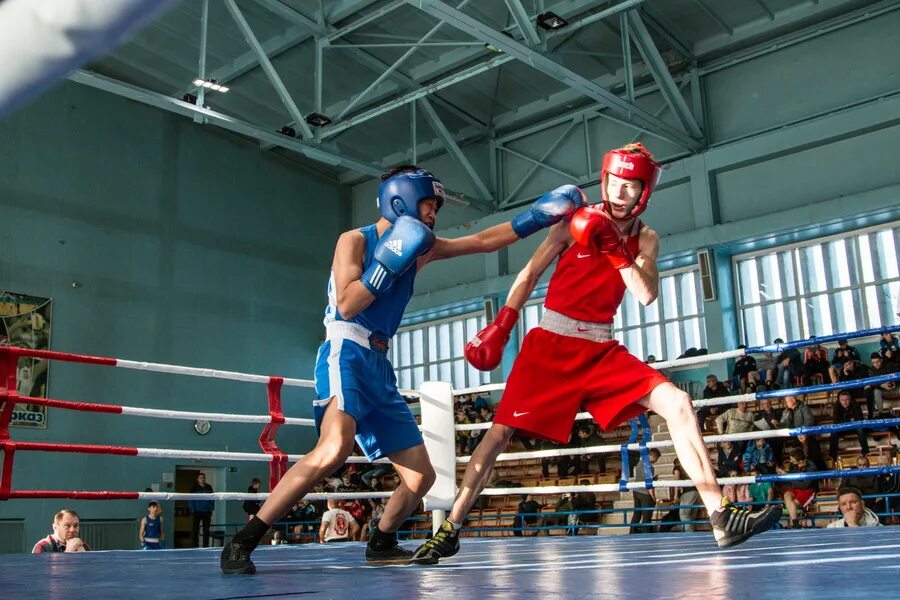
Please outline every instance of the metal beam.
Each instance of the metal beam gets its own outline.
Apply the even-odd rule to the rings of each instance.
[[[536,30],[520,0],[505,0],[507,6],[511,14],[522,34],[524,39],[528,41],[528,45],[537,46],[542,42]]]
[[[569,35],[581,28],[588,26],[620,13],[636,8],[642,4],[647,0],[625,0],[606,9],[574,22],[562,29],[548,34],[546,38],[550,39],[565,35]]]
[[[475,189],[478,196],[484,203],[493,204],[493,199],[491,193],[460,148],[449,131],[427,99],[421,99],[418,104],[431,127],[442,140],[448,151],[462,167],[468,176]]]
[[[514,40],[439,0],[407,0],[434,17],[497,47],[519,60],[534,67],[545,74],[609,107],[611,111],[619,115],[631,125],[648,129],[687,149],[696,150],[702,148],[702,141],[694,138],[685,132],[655,118],[650,114],[636,106],[620,98],[605,88],[563,66],[544,55]]]
[[[635,99],[634,88],[634,79],[631,49],[630,30],[627,23],[627,12],[620,14],[620,29],[622,33],[621,40],[624,71],[624,78],[626,89],[626,97],[628,101],[634,103]]]
[[[729,35],[733,35],[734,31],[732,27],[727,24],[713,9],[702,0],[694,0],[698,7],[713,21]]]
[[[255,54],[259,63],[289,114],[302,133],[305,139],[314,138],[313,134],[296,104],[290,95],[262,47],[234,0],[225,0],[225,4],[241,32]]]
[[[206,65],[207,51],[208,29],[209,0],[203,0],[201,8],[201,27],[200,48],[198,66],[198,75],[199,79],[206,81]],[[205,94],[206,88],[201,86],[198,91],[197,96],[196,105],[203,108],[205,101]],[[194,117],[194,122],[200,124],[203,118],[198,115]]]
[[[301,26],[318,35],[324,34],[324,28],[316,21],[312,20],[293,8],[287,6],[278,0],[254,0],[259,4],[273,13],[293,24]]]
[[[334,30],[324,35],[322,39],[323,43],[327,44],[334,40],[344,36],[368,24],[381,18],[405,4],[405,0],[393,0],[393,1],[343,27]]]
[[[761,0],[753,0],[766,14],[770,21],[774,21],[775,15],[773,11]]]
[[[353,170],[366,175],[377,177],[385,171],[382,165],[368,162],[363,159],[352,157],[337,151],[262,129],[256,125],[209,109],[199,107],[181,100],[125,83],[97,74],[79,70],[69,76],[69,80],[127,98],[159,109],[189,117],[199,114],[209,123],[238,134],[294,151],[316,161]]]
[[[563,171],[537,159],[512,149],[502,146],[497,146],[498,150],[516,157],[539,167],[547,170],[574,181],[579,178],[575,175]]]
[[[558,147],[565,139],[578,122],[573,119],[562,133],[547,149],[536,164],[532,166],[518,182],[516,186],[508,195],[500,206],[501,208],[509,204],[520,190],[530,179],[540,166],[544,166],[546,160]]]
[[[669,71],[666,63],[659,52],[650,34],[637,11],[633,10],[627,13],[630,29],[634,35],[637,47],[667,103],[689,133],[696,138],[703,138],[703,133],[698,123],[680,92]]]
[[[645,6],[641,8],[642,17],[646,25],[658,35],[676,52],[689,62],[693,62],[695,58],[695,53],[692,49],[688,47],[687,43],[660,23],[649,11],[650,6]]]

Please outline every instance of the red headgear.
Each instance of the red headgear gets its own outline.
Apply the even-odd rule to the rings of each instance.
[[[608,213],[612,215],[606,188],[607,173],[623,178],[640,180],[643,184],[642,194],[629,215],[634,219],[645,210],[650,197],[659,180],[661,173],[661,166],[646,154],[639,152],[630,152],[619,149],[608,151],[604,157],[600,179],[602,200]],[[640,150],[644,150],[642,146],[636,145]]]

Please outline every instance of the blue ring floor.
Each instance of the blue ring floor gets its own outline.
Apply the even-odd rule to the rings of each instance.
[[[221,575],[218,564],[220,549],[94,552],[73,554],[5,555],[0,560],[0,597],[4,600],[46,598],[84,599],[133,598],[188,598],[192,600],[327,598],[359,600],[433,598],[439,599],[528,598],[603,598],[630,599],[667,598],[792,599],[812,597],[899,597],[895,578],[900,570],[900,528],[896,527],[822,530],[784,530],[769,532],[731,549],[718,550],[710,533],[520,538],[463,538],[460,553],[436,566],[370,566],[365,563],[363,543],[261,547],[252,555],[258,570],[255,576]],[[419,542],[407,541],[402,545],[413,548]]]

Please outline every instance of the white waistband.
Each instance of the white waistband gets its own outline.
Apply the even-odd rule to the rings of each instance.
[[[373,349],[370,343],[370,339],[372,332],[366,328],[356,323],[345,321],[333,321],[326,324],[326,340],[339,339],[348,339],[367,349]]]
[[[604,342],[613,340],[611,323],[599,323],[576,320],[546,307],[539,326],[548,331],[561,335],[586,339],[598,342]]]

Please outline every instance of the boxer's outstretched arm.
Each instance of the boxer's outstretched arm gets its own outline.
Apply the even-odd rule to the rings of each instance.
[[[639,242],[639,251],[632,265],[620,270],[624,282],[629,291],[635,296],[642,305],[646,306],[652,303],[658,297],[659,275],[658,268],[656,263],[659,251],[659,242],[657,233],[651,229],[645,227],[641,230]]]
[[[419,259],[419,269],[428,262],[470,254],[492,252],[508,246],[520,239],[513,229],[510,221],[490,227],[475,234],[465,236],[458,238],[437,238],[433,250]]]
[[[553,261],[568,248],[572,241],[568,222],[563,222],[552,226],[546,238],[538,247],[529,261],[518,274],[507,297],[506,306],[520,311],[533,292],[540,278]]]

